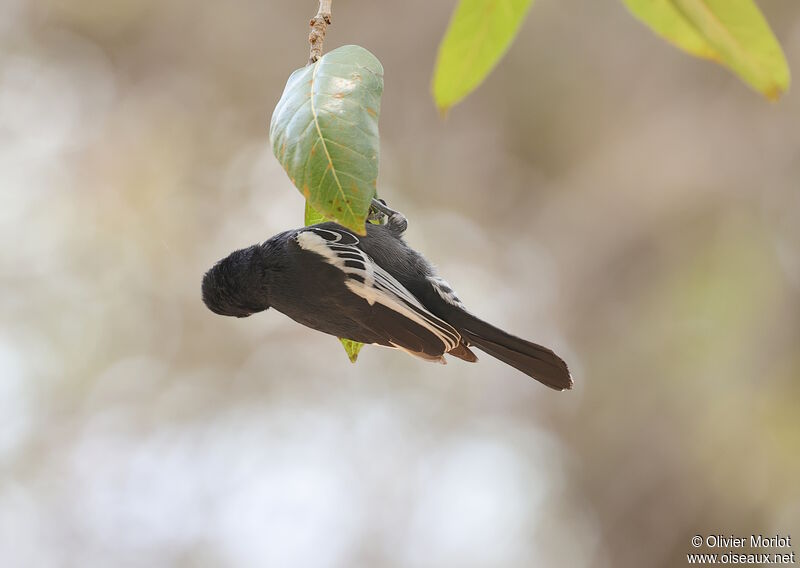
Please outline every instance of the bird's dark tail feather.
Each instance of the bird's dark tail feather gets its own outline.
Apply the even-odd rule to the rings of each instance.
[[[573,382],[566,363],[550,349],[516,337],[485,322],[467,312],[462,312],[457,319],[462,321],[454,322],[468,341],[469,345],[473,345],[492,356],[550,387],[557,390],[572,389]]]

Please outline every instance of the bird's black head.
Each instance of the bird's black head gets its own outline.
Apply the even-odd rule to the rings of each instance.
[[[267,266],[264,260],[264,253],[261,246],[255,245],[246,249],[236,251],[218,262],[206,272],[202,284],[202,298],[207,307],[215,313],[228,316],[243,317],[265,310],[269,307],[268,282]]]

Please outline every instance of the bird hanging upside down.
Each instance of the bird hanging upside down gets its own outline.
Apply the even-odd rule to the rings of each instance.
[[[367,236],[358,236],[336,223],[327,222],[281,233],[260,244],[236,251],[218,262],[205,274],[202,285],[203,300],[209,309],[220,315],[245,317],[272,307],[305,326],[335,336],[400,349],[426,360],[444,362],[444,353],[471,362],[478,361],[470,347],[474,346],[556,390],[571,389],[573,382],[566,363],[551,350],[511,335],[485,322],[468,312],[447,282],[438,276],[428,262],[401,239],[407,225],[406,217],[373,199],[371,215],[387,216],[386,225],[366,223]]]

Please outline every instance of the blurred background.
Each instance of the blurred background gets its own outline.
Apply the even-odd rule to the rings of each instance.
[[[336,339],[305,329],[273,310],[242,321],[213,315],[199,300],[202,272],[227,253],[303,223],[303,200],[270,152],[267,125],[289,73],[307,61],[307,25],[318,3],[294,1],[4,0],[0,5],[0,554],[5,567],[97,566],[502,567],[550,566],[593,567],[684,566],[692,535],[800,534],[800,91],[796,88],[771,105],[719,66],[690,58],[651,34],[618,3],[538,0],[507,58],[478,91],[441,121],[428,91],[436,50],[455,2],[335,2],[325,49],[356,42],[376,53],[386,69],[381,128],[380,194],[411,219],[407,240],[437,265],[472,311],[515,333],[553,347],[571,364],[575,390],[558,394],[484,355],[479,364],[430,365],[395,351],[368,346],[352,366]],[[759,2],[800,77],[800,8],[791,0]]]

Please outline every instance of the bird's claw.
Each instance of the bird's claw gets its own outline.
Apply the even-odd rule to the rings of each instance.
[[[367,217],[367,221],[371,222],[375,222],[382,223],[384,219],[388,214],[385,210],[385,201],[381,199],[373,198],[369,209]]]
[[[404,233],[408,226],[408,222],[406,218],[403,214],[396,211],[387,206],[385,200],[373,198],[371,204],[367,219],[371,221],[378,221],[382,220],[384,216],[387,217],[387,227],[391,233],[398,237]]]

